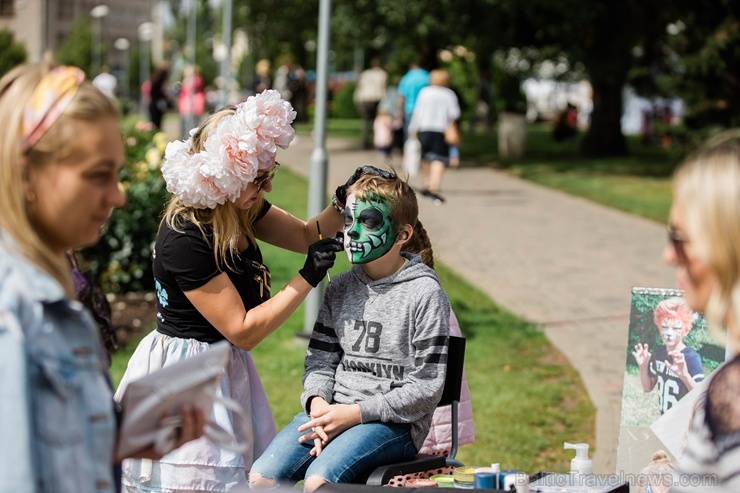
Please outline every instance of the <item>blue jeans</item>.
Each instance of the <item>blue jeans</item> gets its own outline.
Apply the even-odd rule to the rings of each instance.
[[[302,444],[297,439],[308,432],[297,432],[298,427],[311,419],[303,412],[296,415],[291,423],[281,430],[262,455],[253,464],[250,472],[280,482],[295,482],[311,476],[318,476],[331,483],[347,483],[363,473],[386,464],[409,460],[416,455],[417,450],[411,439],[410,425],[406,424],[375,422],[360,424],[346,430],[326,445],[318,458],[308,454],[313,447],[313,442]]]

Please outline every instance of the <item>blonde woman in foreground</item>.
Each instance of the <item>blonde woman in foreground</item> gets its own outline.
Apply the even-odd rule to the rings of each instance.
[[[740,355],[740,329],[737,324],[740,319],[740,130],[725,131],[711,140],[677,170],[674,179],[674,199],[671,210],[668,231],[670,243],[664,253],[665,260],[675,267],[679,287],[685,291],[685,299],[693,310],[704,313],[710,327],[719,338],[726,339],[732,357],[709,377],[705,392],[698,399],[688,434],[686,446],[676,468],[677,474],[672,492],[740,492]]]
[[[96,244],[112,210],[127,203],[117,176],[125,158],[117,111],[112,101],[85,80],[83,72],[75,67],[53,67],[46,62],[14,68],[0,80],[0,120],[4,124],[0,142],[0,325],[0,492],[112,493],[117,490],[113,464],[121,459],[114,456],[117,431],[110,381],[106,373],[107,363],[97,328],[90,314],[75,299],[71,269],[66,254],[69,249]],[[183,426],[177,445],[201,435],[204,419],[200,411],[183,412]],[[136,456],[159,457],[150,450],[142,450]]]

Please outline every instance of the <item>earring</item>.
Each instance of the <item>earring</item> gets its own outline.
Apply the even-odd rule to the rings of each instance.
[[[26,208],[26,210],[28,214],[32,214],[35,210],[36,206],[36,197],[35,192],[31,191],[27,191],[25,194]]]

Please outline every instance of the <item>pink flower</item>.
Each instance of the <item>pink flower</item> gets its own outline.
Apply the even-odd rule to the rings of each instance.
[[[167,145],[162,172],[169,191],[179,197],[187,207],[212,208],[227,201],[235,201],[248,184],[254,181],[259,170],[269,169],[273,165],[278,147],[286,149],[296,134],[291,125],[296,115],[290,104],[281,98],[277,90],[267,90],[246,100],[237,106],[236,113],[222,118],[216,127],[206,139],[203,150],[193,155],[189,153],[191,141],[175,141]]]

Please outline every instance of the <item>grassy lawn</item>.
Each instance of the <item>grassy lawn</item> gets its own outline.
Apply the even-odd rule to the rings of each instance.
[[[659,401],[657,393],[657,389],[647,393],[643,390],[640,380],[639,373],[628,372],[625,376],[622,401],[622,405],[621,426],[648,426],[661,416],[659,409]]]
[[[640,145],[636,138],[627,137],[631,155],[623,157],[594,159],[578,156],[577,143],[572,141],[557,143],[552,140],[548,123],[529,124],[525,157],[505,161],[498,158],[496,134],[488,136],[477,134],[467,135],[461,150],[464,163],[471,166],[491,165],[508,170],[513,175],[618,209],[663,223],[667,222],[671,196],[670,176],[676,164],[676,158],[657,147],[647,147]]]
[[[332,136],[353,139],[359,141],[361,133],[362,123],[362,119],[343,119],[333,118],[327,120],[327,134]],[[309,123],[299,123],[294,125],[296,132],[305,134],[310,132],[314,126],[312,121]]]
[[[437,269],[462,327],[463,335],[468,338],[465,365],[473,401],[476,443],[462,447],[457,457],[468,465],[485,465],[498,461],[505,468],[516,468],[532,473],[542,470],[565,471],[571,454],[563,450],[563,441],[594,443],[594,412],[578,374],[537,329],[496,306],[488,297],[468,284],[439,263]],[[304,331],[302,306],[286,323],[252,352],[268,395],[278,426],[283,427],[299,409],[305,341],[294,334]],[[305,217],[307,198],[307,182],[302,178],[285,170],[278,176],[278,184],[270,196],[271,201],[300,217]],[[272,272],[273,291],[277,291],[298,271],[305,259],[301,256],[266,245],[263,250]],[[114,381],[118,381],[135,346],[131,344],[114,355],[112,372]],[[337,273],[350,267],[343,255],[331,272]]]

